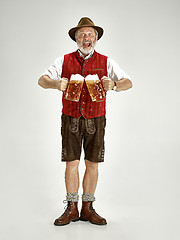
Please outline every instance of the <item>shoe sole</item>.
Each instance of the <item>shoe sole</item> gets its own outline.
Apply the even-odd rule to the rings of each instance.
[[[91,221],[87,219],[84,219],[80,217],[79,220],[82,221],[86,221],[84,222],[88,221],[92,224],[99,225],[104,226],[102,225],[107,225],[107,223],[96,223]]]
[[[64,224],[60,224],[54,223],[55,226],[63,226],[67,225],[71,222],[75,222],[79,221],[79,217],[78,219],[74,219],[70,221],[69,222]]]

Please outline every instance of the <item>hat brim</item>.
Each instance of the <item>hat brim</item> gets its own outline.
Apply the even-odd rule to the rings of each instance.
[[[84,26],[76,27],[75,27],[69,30],[69,33],[68,31],[70,38],[74,41],[76,41],[75,36],[75,32],[79,29],[83,27],[91,27],[97,30],[98,34],[98,39],[96,40],[99,40],[102,36],[104,31],[101,27],[97,26],[96,26],[82,25]]]

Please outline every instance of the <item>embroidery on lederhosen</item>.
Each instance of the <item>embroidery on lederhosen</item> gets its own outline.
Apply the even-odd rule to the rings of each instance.
[[[99,120],[101,121],[101,125],[99,126],[102,126],[98,128],[98,141],[101,142],[101,139],[104,138],[105,129],[106,123],[106,119],[107,118],[103,117],[100,119],[102,120],[98,119]],[[104,147],[104,143],[103,145],[99,150],[99,152],[98,157],[99,161],[103,162],[104,160],[104,151],[105,153]]]
[[[92,119],[85,119],[85,123],[87,132],[90,134],[94,134],[96,130],[94,122],[94,121],[93,117]]]
[[[70,131],[73,133],[74,133],[78,132],[79,126],[79,118],[75,118],[71,117]]]
[[[62,148],[62,160],[66,159],[66,149],[64,148]]]
[[[99,151],[98,157],[99,161],[104,161],[104,149],[100,148]]]

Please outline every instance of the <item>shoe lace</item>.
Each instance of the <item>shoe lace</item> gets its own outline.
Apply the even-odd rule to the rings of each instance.
[[[92,204],[91,202],[90,208],[93,215],[96,214],[97,214],[95,210],[92,205]]]
[[[67,204],[64,206],[64,209],[67,209],[68,207],[68,201],[67,200],[63,200],[63,204]]]
[[[66,215],[68,213],[71,206],[68,202],[67,200],[63,200],[63,203],[67,205],[64,206],[65,212],[61,215]]]

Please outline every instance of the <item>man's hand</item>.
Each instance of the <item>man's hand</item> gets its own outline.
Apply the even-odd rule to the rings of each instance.
[[[39,78],[38,83],[41,87],[42,87],[46,89],[50,88],[53,89],[58,89],[60,91],[65,91],[67,87],[68,81],[68,79],[66,78],[61,78],[58,80],[54,80],[50,78],[50,77],[46,75],[43,75]]]
[[[58,79],[57,85],[57,89],[60,91],[65,91],[67,87],[68,81],[68,79],[63,77],[63,79],[62,77],[59,81]]]
[[[101,79],[103,82],[103,86],[106,92],[107,91],[112,90],[114,86],[114,82],[109,78],[107,76],[103,76]]]

